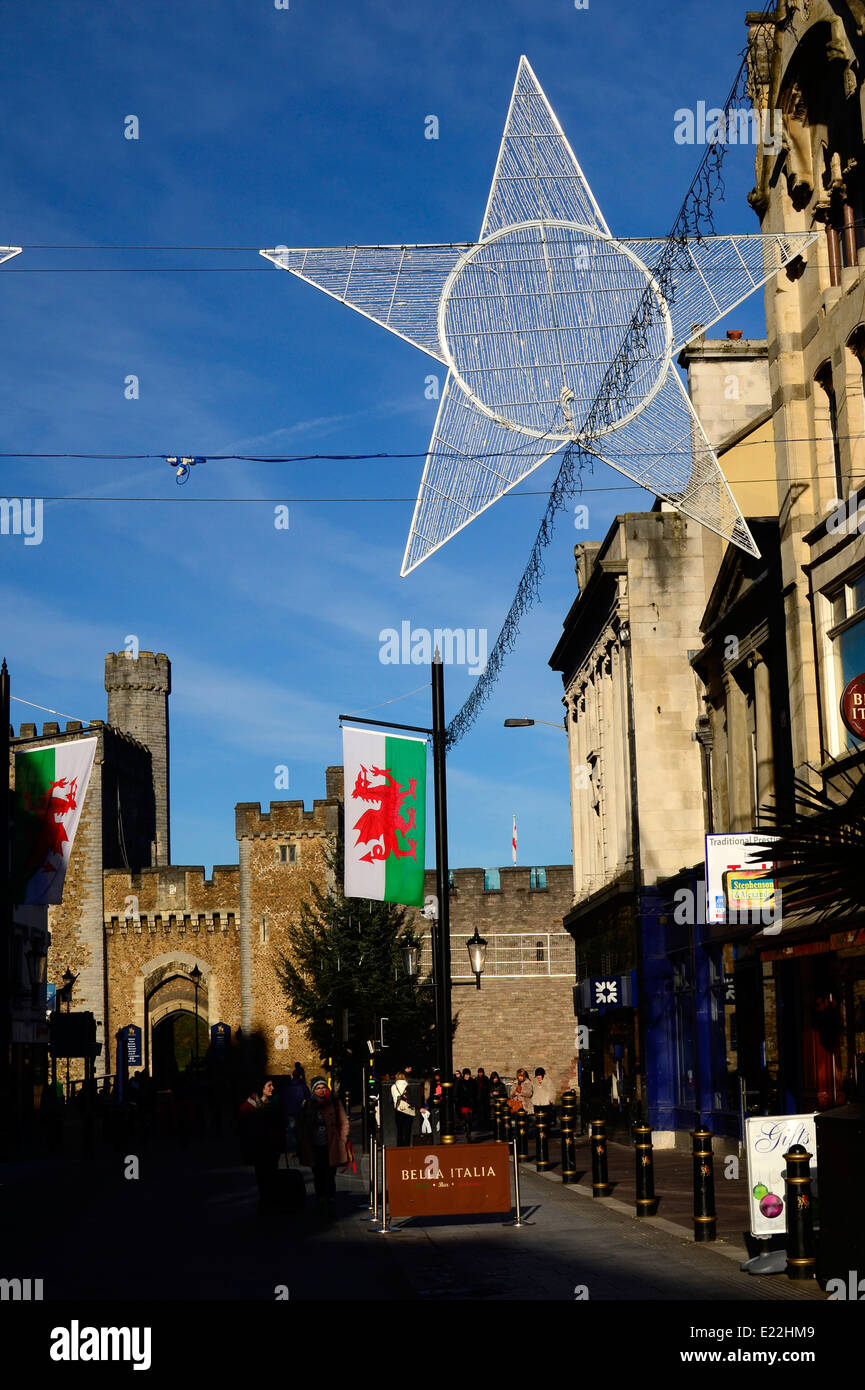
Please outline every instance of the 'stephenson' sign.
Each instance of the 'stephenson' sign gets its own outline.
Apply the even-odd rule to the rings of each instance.
[[[865,740],[865,672],[854,677],[845,687],[840,702],[840,711],[842,719],[847,729],[856,737],[861,740]]]
[[[387,1148],[386,1154],[389,1213],[396,1219],[415,1216],[471,1214],[511,1212],[510,1149],[505,1142],[465,1146],[424,1146]]]

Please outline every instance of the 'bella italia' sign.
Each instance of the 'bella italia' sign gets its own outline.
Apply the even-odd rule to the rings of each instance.
[[[397,1148],[387,1148],[386,1153],[388,1193],[390,1213],[395,1219],[419,1216],[510,1212],[511,1206],[509,1147],[505,1143],[473,1144],[468,1155],[453,1146]]]
[[[840,710],[843,721],[848,730],[859,740],[865,740],[865,673],[855,676],[845,687],[840,702]]]

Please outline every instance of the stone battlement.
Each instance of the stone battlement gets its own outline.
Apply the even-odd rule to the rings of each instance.
[[[328,768],[326,772],[327,799],[313,801],[313,810],[307,810],[302,800],[271,802],[268,810],[262,811],[260,803],[238,803],[235,808],[237,840],[295,833],[336,833],[341,795],[341,768]]]
[[[136,898],[138,913],[153,912],[170,915],[197,912],[239,913],[239,867],[235,865],[214,865],[211,879],[205,877],[204,865],[194,866],[161,866],[133,872],[123,869],[106,870],[104,876],[104,909],[107,920],[118,914],[122,917],[128,906],[127,898]]]
[[[97,719],[86,723],[76,720],[66,721],[65,729],[61,730],[59,723],[52,721],[43,722],[41,734],[36,723],[22,722],[19,727],[19,733],[15,735],[14,726],[10,725],[10,739],[16,746],[23,742],[48,739],[62,740],[68,737],[87,737],[104,731],[132,746],[140,748],[146,747],[141,742],[122,730]]]
[[[122,689],[152,690],[167,694],[171,694],[171,663],[166,654],[140,650],[136,658],[125,651],[117,653],[107,653],[105,659],[105,689],[110,692]]]

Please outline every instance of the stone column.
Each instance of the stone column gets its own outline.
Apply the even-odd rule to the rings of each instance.
[[[751,778],[751,753],[747,717],[747,699],[734,675],[728,672],[724,679],[727,713],[727,758],[729,813],[729,831],[740,832],[750,830],[753,822]]]
[[[616,643],[611,651],[612,703],[610,727],[613,743],[609,750],[608,763],[611,770],[611,784],[609,788],[614,833],[613,848],[615,859],[615,869],[620,872],[625,868],[629,853],[629,791],[627,761],[627,724],[624,694],[624,666],[621,649]]]
[[[754,685],[757,799],[756,824],[765,823],[767,818],[760,809],[774,803],[775,788],[774,769],[774,748],[770,683],[770,677],[767,663],[760,652],[755,652],[749,660],[749,665],[753,671]]]

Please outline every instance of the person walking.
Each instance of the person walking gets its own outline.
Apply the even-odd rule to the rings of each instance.
[[[297,1139],[296,1130],[297,1118],[304,1104],[310,1097],[310,1091],[306,1083],[302,1067],[296,1062],[294,1071],[282,1089],[281,1098],[286,1132],[287,1150],[288,1156],[297,1156]]]
[[[391,1088],[396,1124],[397,1146],[402,1147],[411,1145],[413,1127],[416,1113],[415,1108],[411,1106],[408,1094],[408,1080],[404,1071],[396,1073],[396,1078]]]
[[[274,1201],[275,1179],[279,1158],[284,1146],[284,1133],[282,1119],[278,1106],[274,1099],[274,1081],[268,1077],[263,1083],[253,1088],[239,1110],[238,1123],[242,1157],[254,1167],[260,1202],[266,1206]]]
[[[550,1133],[555,1119],[555,1091],[551,1080],[547,1078],[544,1067],[536,1067],[535,1072],[535,1079],[533,1083],[533,1090],[532,1103],[535,1113],[543,1113],[549,1126],[548,1133]]]
[[[457,1121],[465,1126],[466,1141],[471,1143],[472,1133],[472,1125],[477,1098],[477,1085],[472,1076],[470,1068],[465,1067],[456,1082],[454,1099]]]
[[[298,1152],[300,1163],[312,1169],[315,1194],[320,1210],[326,1209],[328,1217],[335,1215],[336,1169],[348,1162],[347,1142],[349,1133],[349,1121],[342,1103],[333,1094],[325,1078],[314,1077],[311,1086],[311,1097],[304,1103],[297,1120]]]

